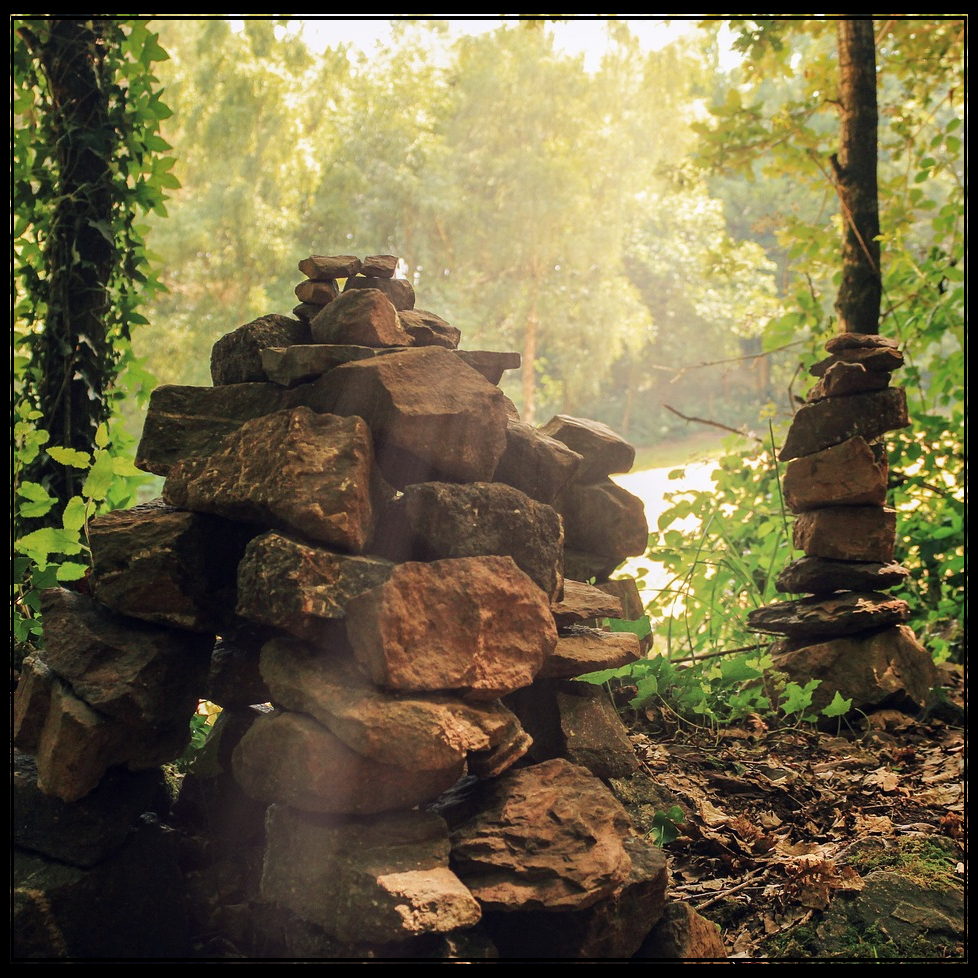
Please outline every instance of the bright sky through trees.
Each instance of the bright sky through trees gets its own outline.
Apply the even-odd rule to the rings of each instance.
[[[295,19],[305,43],[314,50],[320,51],[340,43],[350,43],[354,48],[368,53],[390,33],[390,19],[386,17],[336,18],[304,18]],[[595,71],[609,39],[600,25],[610,19],[584,15],[551,24],[557,48],[571,55],[584,54],[586,69]],[[657,50],[674,41],[695,31],[698,20],[685,18],[623,17],[644,50]],[[478,15],[446,15],[441,18],[449,21],[451,34],[480,34],[497,28],[503,20],[499,15],[482,14]]]

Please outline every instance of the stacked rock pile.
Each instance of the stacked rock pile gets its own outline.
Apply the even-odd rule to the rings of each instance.
[[[460,332],[435,315],[415,310],[411,284],[394,278],[396,258],[313,257],[302,262],[296,317],[266,316],[221,338],[212,350],[212,388],[160,387],[151,399],[136,464],[166,478],[161,499],[91,521],[92,596],[57,590],[45,595],[45,651],[27,661],[15,705],[17,746],[35,755],[40,791],[79,805],[120,769],[151,768],[180,754],[198,697],[223,707],[208,749],[215,764],[211,786],[188,776],[181,801],[193,784],[229,849],[249,838],[248,806],[267,812],[259,894],[244,895],[252,929],[285,920],[269,941],[279,955],[337,957],[391,951],[467,956],[550,954],[626,957],[636,953],[663,912],[666,868],[661,853],[637,833],[602,778],[631,772],[637,761],[602,690],[567,682],[572,676],[633,661],[642,653],[636,636],[593,628],[595,619],[623,616],[622,596],[634,606],[635,582],[606,580],[626,556],[644,553],[648,532],[641,503],[608,478],[632,465],[634,449],[597,422],[559,416],[540,430],[523,422],[497,385],[503,371],[520,365],[518,354],[458,351]],[[602,586],[564,578],[568,568]]]
[[[904,389],[889,386],[891,372],[901,366],[904,359],[895,341],[876,334],[845,332],[832,337],[825,345],[829,356],[810,369],[817,382],[793,420],[779,457],[788,463],[783,478],[784,502],[794,514],[794,546],[807,555],[787,565],[776,581],[778,591],[810,596],[760,608],[749,614],[749,623],[756,631],[785,636],[775,647],[776,667],[801,680],[821,679],[812,701],[816,709],[824,708],[837,690],[853,701],[853,708],[865,711],[887,706],[918,710],[936,681],[933,661],[904,623],[910,611],[907,603],[881,592],[902,583],[909,571],[894,560],[896,513],[886,505],[888,466],[883,434],[909,425]]]

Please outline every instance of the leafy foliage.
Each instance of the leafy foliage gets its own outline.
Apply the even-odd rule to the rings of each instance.
[[[139,215],[152,211],[163,214],[166,191],[179,185],[171,172],[175,161],[158,129],[170,111],[162,101],[151,66],[167,57],[145,21],[113,19],[63,20],[18,17],[13,20],[13,332],[13,392],[21,421],[34,420],[66,449],[90,453],[115,401],[148,393],[151,379],[134,363],[130,341],[133,328],[147,323],[140,307],[160,288]],[[30,481],[46,486],[64,503],[78,490],[77,473],[48,453],[34,453],[28,465]],[[126,386],[112,386],[126,368],[131,368]],[[35,505],[31,519],[41,518]]]

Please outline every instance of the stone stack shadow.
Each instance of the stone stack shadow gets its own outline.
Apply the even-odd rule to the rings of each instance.
[[[15,841],[27,852],[17,876],[15,923],[22,957],[176,956],[203,921],[179,922],[181,884],[196,908],[211,899],[212,951],[267,957],[657,957],[653,928],[665,918],[666,870],[663,855],[635,828],[606,782],[633,775],[638,763],[604,690],[572,681],[575,676],[632,662],[643,653],[636,635],[596,628],[601,619],[642,615],[635,582],[607,580],[625,557],[645,552],[648,535],[642,504],[609,478],[632,467],[634,449],[598,422],[559,416],[540,429],[524,422],[497,385],[504,371],[519,366],[519,354],[459,350],[460,331],[432,313],[415,309],[412,285],[395,277],[395,257],[312,256],[302,262],[294,317],[267,315],[220,338],[212,351],[210,388],[167,386],[153,392],[137,457],[138,467],[166,478],[161,499],[92,520],[90,594],[55,590],[44,594],[44,650],[26,660],[15,703],[15,744],[24,752],[17,776]],[[223,708],[209,740],[182,785],[175,814],[208,839],[180,883],[173,832],[145,812],[167,813],[151,771],[181,755],[199,698]],[[116,822],[96,853],[68,854],[37,826],[40,811],[52,824],[97,823],[107,808]],[[106,884],[121,873],[167,882],[164,902]],[[148,854],[138,868],[119,858],[139,836]],[[111,938],[84,921],[115,914]]]

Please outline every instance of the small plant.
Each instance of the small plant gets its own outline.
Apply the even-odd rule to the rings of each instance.
[[[649,836],[655,845],[661,848],[676,840],[681,834],[681,827],[686,821],[684,811],[678,806],[673,806],[665,811],[656,811],[653,817],[652,825]]]

